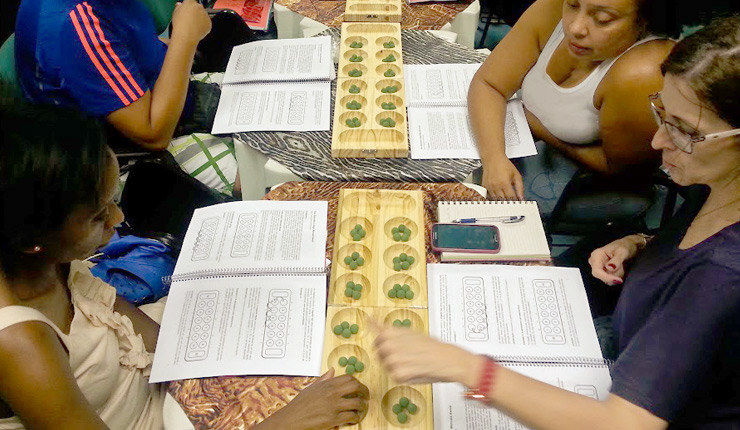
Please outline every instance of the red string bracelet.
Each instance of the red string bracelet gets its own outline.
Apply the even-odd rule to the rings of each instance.
[[[466,398],[473,399],[488,404],[491,386],[492,387],[498,365],[492,358],[485,356],[485,363],[482,370],[476,387],[469,387],[468,391],[464,392],[463,396]]]

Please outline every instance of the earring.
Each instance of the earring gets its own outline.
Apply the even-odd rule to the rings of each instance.
[[[36,252],[40,252],[42,249],[42,247],[38,245],[37,245],[33,247],[33,251]]]

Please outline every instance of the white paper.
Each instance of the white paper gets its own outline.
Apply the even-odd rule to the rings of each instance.
[[[434,414],[434,430],[525,430],[524,426],[507,416],[502,412],[476,401],[467,400],[463,398],[464,387],[458,384],[446,383],[433,384]],[[605,365],[597,368],[559,367],[506,366],[512,370],[549,384],[583,395],[599,400],[603,400],[608,396],[611,383],[609,372]]]
[[[412,159],[438,159],[459,158],[480,159],[469,122],[469,115],[467,106],[429,107],[414,107],[408,106],[407,110],[409,126],[409,139]],[[511,159],[538,154],[524,113],[521,101],[515,98],[507,103],[506,119],[504,127],[506,156]]]
[[[265,81],[332,80],[335,75],[333,59],[331,53],[331,36],[326,36],[311,38],[265,40],[250,42],[233,48],[226,70],[223,82],[225,84]]]
[[[262,276],[200,279],[174,282],[167,300],[149,381],[153,383],[180,379],[230,375],[287,375],[320,376],[326,302],[326,275],[306,276]]]
[[[331,87],[329,82],[294,82],[278,84],[243,84],[223,86],[214,122],[212,133],[219,134],[254,131],[328,131],[330,127],[330,113]]]
[[[174,277],[194,272],[217,271],[246,273],[263,272],[277,273],[287,271],[322,271],[325,266],[325,250],[327,234],[327,216],[328,204],[324,201],[239,201],[200,208],[195,211],[183,242],[183,246],[174,271]]]
[[[572,361],[575,357],[586,361],[603,361],[580,273],[577,268],[530,266],[427,264],[428,281],[430,334],[446,342],[455,344],[473,352],[491,355],[501,361],[564,360]]]
[[[473,77],[476,72],[480,67],[482,63],[474,64],[445,64],[423,65],[404,65],[404,77],[406,101],[408,107],[431,106],[466,106],[468,90]]]

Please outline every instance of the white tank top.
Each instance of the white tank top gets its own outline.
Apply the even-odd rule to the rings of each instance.
[[[599,140],[599,112],[593,105],[594,95],[603,78],[615,62],[631,48],[658,38],[657,36],[650,36],[637,42],[617,57],[602,62],[579,84],[570,88],[564,88],[557,85],[547,73],[546,69],[555,50],[565,38],[561,21],[554,30],[535,64],[524,78],[521,89],[523,104],[530,112],[536,116],[547,130],[560,140],[573,144],[589,144]]]

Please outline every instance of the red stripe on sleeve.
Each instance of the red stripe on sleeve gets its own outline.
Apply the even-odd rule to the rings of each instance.
[[[89,38],[97,53],[107,67],[109,72],[115,77],[118,83],[128,95],[131,100],[134,101],[138,98],[134,93],[115,67],[114,67],[109,58],[102,48],[101,42],[99,41],[92,28],[86,13],[79,3],[76,7],[79,15],[83,23],[89,37]]]
[[[131,103],[122,92],[103,67],[93,52],[84,34],[74,10],[71,10],[69,16],[70,16],[78,36],[88,56],[100,74],[106,81],[126,107]]]
[[[124,65],[113,49],[111,45],[106,39],[97,17],[94,13],[91,6],[87,2],[83,2],[83,4],[86,8],[92,20],[96,30],[107,51],[113,59],[115,63],[127,79],[130,84],[137,92],[139,97],[143,96],[144,92],[133,77],[132,75]]]

